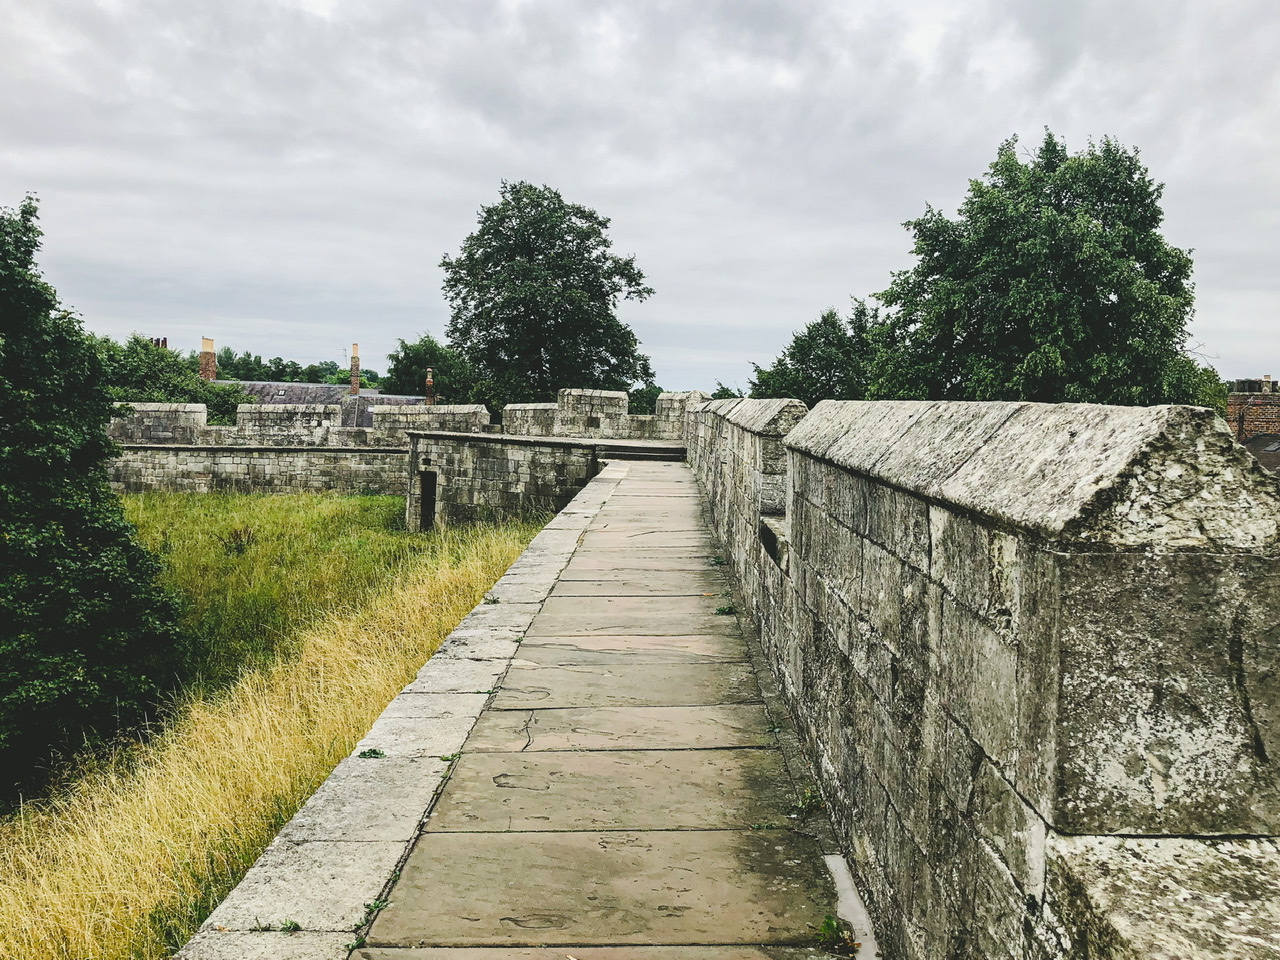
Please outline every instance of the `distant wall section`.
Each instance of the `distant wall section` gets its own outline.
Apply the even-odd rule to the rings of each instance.
[[[441,522],[463,522],[536,510],[555,511],[562,509],[599,470],[596,446],[591,441],[494,435],[462,435],[444,432],[410,432],[408,492],[405,520],[410,531],[429,529]]]
[[[110,480],[116,489],[129,492],[164,491],[204,492],[217,491],[265,492],[328,491],[343,493],[405,495],[407,486],[408,430],[465,431],[484,430],[490,420],[485,407],[477,405],[445,406],[386,405],[370,408],[371,427],[342,426],[345,411],[341,404],[249,404],[238,407],[236,426],[208,426],[205,405],[133,403],[130,414],[111,423],[108,434],[121,446],[121,454],[110,463]]]

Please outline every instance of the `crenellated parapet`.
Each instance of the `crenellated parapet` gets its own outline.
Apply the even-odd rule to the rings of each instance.
[[[937,402],[823,402],[809,412],[797,401],[729,400],[689,407],[687,448],[760,636],[822,782],[828,809],[874,916],[886,956],[1017,958],[1279,957],[1280,939],[1274,893],[1280,882],[1280,490],[1212,412],[1201,408]]]

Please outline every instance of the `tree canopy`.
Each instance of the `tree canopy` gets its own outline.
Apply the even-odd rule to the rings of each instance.
[[[1193,307],[1190,254],[1167,243],[1160,232],[1162,186],[1152,180],[1138,155],[1108,137],[1074,155],[1049,131],[1035,155],[1020,159],[1015,138],[1003,143],[983,180],[974,180],[955,220],[933,209],[906,225],[915,237],[916,267],[894,274],[891,286],[877,297],[888,307],[886,349],[878,358],[871,392],[876,396],[1092,402],[1141,405],[1194,399],[1182,352]]]
[[[432,369],[435,394],[441,402],[460,403],[470,400],[475,384],[475,372],[459,352],[441,343],[428,333],[424,333],[416,342],[409,343],[401,339],[398,346],[387,358],[389,362],[388,373],[379,386],[384,393],[417,396],[423,395],[427,370]]]
[[[622,258],[610,253],[609,219],[584,206],[568,203],[551,187],[503,181],[499,202],[481,208],[477,230],[465,239],[458,257],[445,256],[440,262],[445,274],[443,290],[452,312],[446,333],[450,342],[474,368],[477,380],[472,397],[499,408],[507,403],[550,400],[561,387],[621,390],[655,379],[648,358],[639,352],[637,337],[615,313],[620,300],[643,300],[653,294],[632,257]]]
[[[1036,154],[1019,157],[1015,138],[1003,143],[983,179],[974,181],[954,220],[931,208],[905,226],[914,234],[917,265],[894,274],[889,288],[875,296],[886,308],[881,312],[858,300],[847,323],[830,310],[798,333],[769,368],[756,367],[752,396],[793,396],[811,404],[821,399],[935,399],[1065,401],[1121,404],[1192,403],[1226,409],[1222,385],[1212,368],[1201,366],[1184,351],[1193,305],[1190,254],[1167,243],[1160,232],[1162,186],[1153,181],[1136,153],[1107,138],[1074,155],[1049,131]]]
[[[863,301],[855,300],[850,318],[843,320],[834,308],[830,308],[796,335],[769,368],[753,364],[756,376],[750,382],[750,396],[756,398],[787,397],[801,400],[811,407],[822,399],[856,400],[865,398],[874,355],[871,339],[879,318],[877,312]]]
[[[54,748],[78,746],[92,729],[108,733],[119,722],[132,722],[170,686],[181,661],[173,605],[155,584],[159,564],[137,543],[108,484],[105,463],[115,449],[104,433],[113,411],[104,358],[73,315],[60,308],[54,291],[39,275],[34,260],[40,237],[35,200],[28,198],[16,211],[0,207],[0,758],[8,784],[22,778]]]

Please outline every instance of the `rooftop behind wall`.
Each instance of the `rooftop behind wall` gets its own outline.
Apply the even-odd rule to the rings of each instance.
[[[1276,485],[1208,410],[1182,407],[1126,408],[1085,405],[823,402],[806,416],[798,401],[741,401],[700,404],[688,413],[688,449],[767,651],[808,741],[828,802],[889,956],[1019,958],[1280,957],[1280,919],[1269,891],[1280,887],[1280,765],[1280,499]],[[770,492],[782,488],[782,512]]]

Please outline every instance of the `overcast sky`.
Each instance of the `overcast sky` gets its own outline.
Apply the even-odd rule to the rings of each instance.
[[[1226,378],[1280,374],[1280,16],[1270,2],[956,0],[886,3],[726,0],[717,2],[382,0],[0,0],[0,205],[16,206],[28,191],[40,197],[44,273],[92,331],[122,338],[135,330],[186,351],[207,335],[223,346],[307,362],[336,359],[356,340],[365,366],[381,370],[397,339],[445,332],[440,256],[455,253],[505,179],[545,183],[610,218],[615,253],[634,256],[657,295],[622,307],[666,389],[711,388],[717,380],[746,388],[752,361],[767,364],[821,310],[886,288],[892,271],[912,266],[911,237],[900,225],[932,205],[950,214],[1010,135],[1034,149],[1048,126],[1074,151],[1107,134],[1139,149],[1154,179],[1165,183],[1165,237],[1194,251],[1197,308],[1191,339]]]

